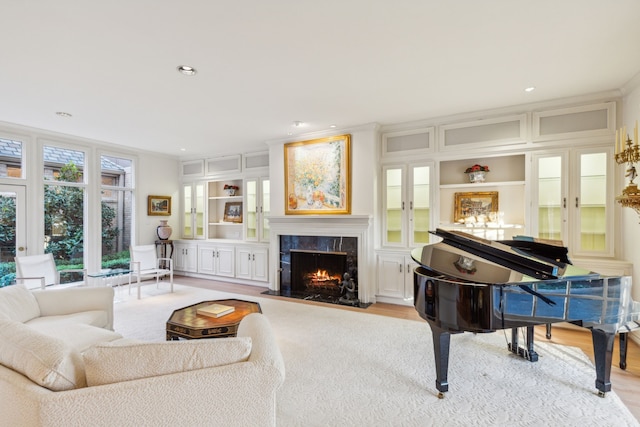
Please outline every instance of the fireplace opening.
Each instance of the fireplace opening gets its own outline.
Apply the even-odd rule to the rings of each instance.
[[[281,235],[280,240],[280,289],[277,294],[283,296],[358,307],[365,307],[369,305],[360,303],[358,293],[357,237],[303,236]]]
[[[290,251],[291,257],[291,288],[292,292],[314,293],[319,292],[335,297],[339,297],[341,292],[341,284],[343,279],[343,275],[347,272],[347,254],[344,252],[319,252],[294,249]]]

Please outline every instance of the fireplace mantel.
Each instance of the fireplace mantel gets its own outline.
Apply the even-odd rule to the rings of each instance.
[[[372,217],[369,215],[289,215],[285,216],[272,216],[268,217],[270,228],[291,227],[307,226],[311,224],[329,228],[338,227],[358,227],[367,229],[371,222]]]
[[[356,237],[358,241],[358,267],[359,280],[358,297],[362,303],[370,303],[375,294],[374,290],[373,276],[371,272],[372,261],[368,250],[371,239],[372,227],[372,216],[368,215],[288,215],[284,216],[272,216],[268,217],[270,232],[270,270],[275,272],[270,281],[270,290],[279,292],[280,288],[279,252],[280,236],[292,235],[305,236],[333,236]]]

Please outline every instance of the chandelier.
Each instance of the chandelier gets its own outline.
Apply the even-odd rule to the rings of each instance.
[[[634,209],[639,216],[640,214],[640,190],[633,180],[637,177],[637,173],[634,164],[640,160],[640,149],[638,145],[638,121],[635,122],[634,135],[633,141],[628,135],[626,131],[626,126],[621,129],[616,131],[615,152],[615,159],[617,164],[626,164],[627,166],[625,177],[629,177],[629,183],[623,190],[621,195],[616,197],[616,201],[620,203],[622,207],[628,207]]]

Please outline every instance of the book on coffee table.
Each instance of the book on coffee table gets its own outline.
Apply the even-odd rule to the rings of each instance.
[[[230,313],[234,311],[236,307],[215,303],[197,309],[197,314],[216,318]]]

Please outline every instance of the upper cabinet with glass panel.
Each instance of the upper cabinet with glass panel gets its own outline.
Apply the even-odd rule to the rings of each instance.
[[[418,155],[433,152],[434,148],[434,128],[431,127],[417,129],[385,132],[382,137],[382,156],[385,158],[393,158]]]

